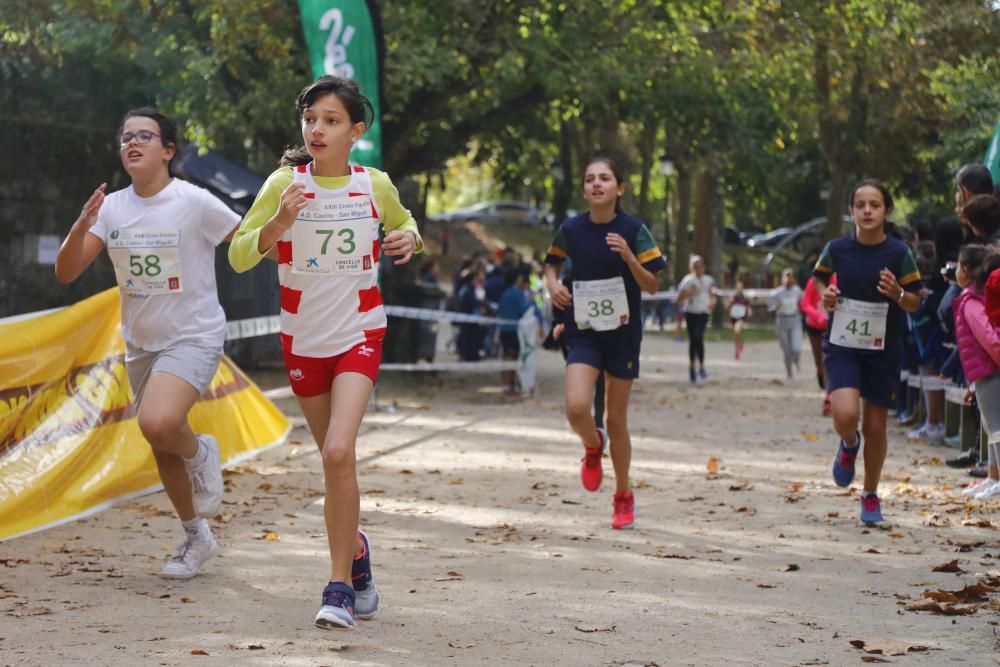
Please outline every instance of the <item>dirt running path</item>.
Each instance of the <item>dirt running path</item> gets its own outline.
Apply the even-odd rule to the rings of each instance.
[[[537,397],[514,403],[476,388],[493,377],[403,382],[388,377],[380,400],[398,402],[398,409],[369,414],[358,449],[364,524],[372,539],[376,579],[384,597],[380,615],[351,633],[324,632],[311,626],[327,571],[320,460],[304,429],[295,429],[291,442],[232,472],[221,519],[213,522],[224,551],[193,581],[172,584],[155,576],[179,534],[163,493],[117,507],[91,519],[0,545],[0,664],[19,665],[441,665],[573,665],[860,664],[862,653],[848,642],[886,637],[936,649],[890,660],[915,664],[991,664],[997,615],[986,601],[973,616],[946,616],[906,611],[901,601],[935,589],[957,590],[995,569],[1000,548],[992,508],[975,508],[950,500],[963,476],[939,464],[955,451],[910,444],[893,431],[884,493],[889,529],[867,531],[857,526],[857,500],[831,485],[829,471],[833,442],[831,424],[817,415],[820,399],[810,368],[791,387],[773,383],[780,365],[776,343],[751,344],[743,362],[734,363],[729,344],[709,345],[711,379],[695,389],[686,383],[685,346],[650,335],[631,414],[639,530],[618,533],[609,529],[611,482],[595,495],[584,492],[578,482],[579,446],[569,434],[561,410],[561,365],[556,355],[543,352]],[[931,572],[933,567],[955,558],[965,574]],[[709,456],[722,464],[715,475],[706,470]]]

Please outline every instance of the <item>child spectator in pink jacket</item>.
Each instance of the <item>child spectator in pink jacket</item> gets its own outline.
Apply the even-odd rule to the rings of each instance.
[[[954,306],[955,335],[963,368],[966,378],[977,398],[982,419],[982,428],[988,435],[988,453],[989,475],[982,483],[964,490],[962,494],[984,500],[1000,498],[1000,471],[997,464],[1000,459],[1000,342],[1000,331],[989,321],[984,298],[984,289],[992,271],[1000,267],[1000,255],[994,247],[970,243],[960,251],[956,280],[963,289]]]

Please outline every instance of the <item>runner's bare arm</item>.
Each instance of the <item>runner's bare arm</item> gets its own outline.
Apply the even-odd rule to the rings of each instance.
[[[102,183],[94,192],[84,205],[78,218],[74,223],[58,252],[55,265],[56,280],[62,284],[71,283],[91,264],[104,247],[104,242],[97,236],[88,231],[97,220],[98,213],[104,200],[106,184]]]
[[[642,290],[654,295],[659,287],[656,275],[642,266],[624,238],[620,234],[610,233],[606,237],[606,241],[611,250],[618,254],[628,266],[633,276]]]
[[[554,304],[560,308],[564,309],[570,305],[572,298],[567,288],[560,282],[558,274],[558,269],[555,265],[549,264],[545,264],[545,274],[546,286],[552,298]]]

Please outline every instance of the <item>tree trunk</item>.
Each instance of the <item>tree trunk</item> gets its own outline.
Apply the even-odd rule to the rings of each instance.
[[[651,171],[654,166],[654,158],[657,124],[651,119],[645,123],[639,137],[639,143],[637,147],[641,160],[640,188],[638,193],[637,216],[644,221],[649,222],[650,206],[649,189],[651,181]]]
[[[692,178],[691,170],[685,162],[676,159],[675,163],[677,192],[676,197],[676,211],[674,231],[675,246],[673,275],[675,284],[679,282],[688,272],[688,260],[689,250],[688,227],[690,227]]]
[[[829,161],[830,175],[830,192],[827,204],[827,219],[824,231],[825,240],[832,240],[842,235],[842,219],[847,203],[850,185],[849,180],[850,176],[847,170],[835,163]]]
[[[702,165],[697,175],[695,189],[694,233],[692,247],[694,253],[702,256],[706,264],[706,270],[711,273],[716,273],[716,267],[709,266],[712,252],[712,240],[714,236],[715,218],[714,214],[715,200],[714,192],[717,178],[714,169],[707,165]]]

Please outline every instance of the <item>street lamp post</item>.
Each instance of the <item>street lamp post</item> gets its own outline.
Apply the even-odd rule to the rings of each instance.
[[[669,253],[669,246],[671,237],[670,230],[670,226],[672,217],[671,212],[671,191],[672,177],[675,173],[675,169],[672,156],[666,152],[660,159],[660,172],[665,178],[665,211],[664,234],[664,250]]]

